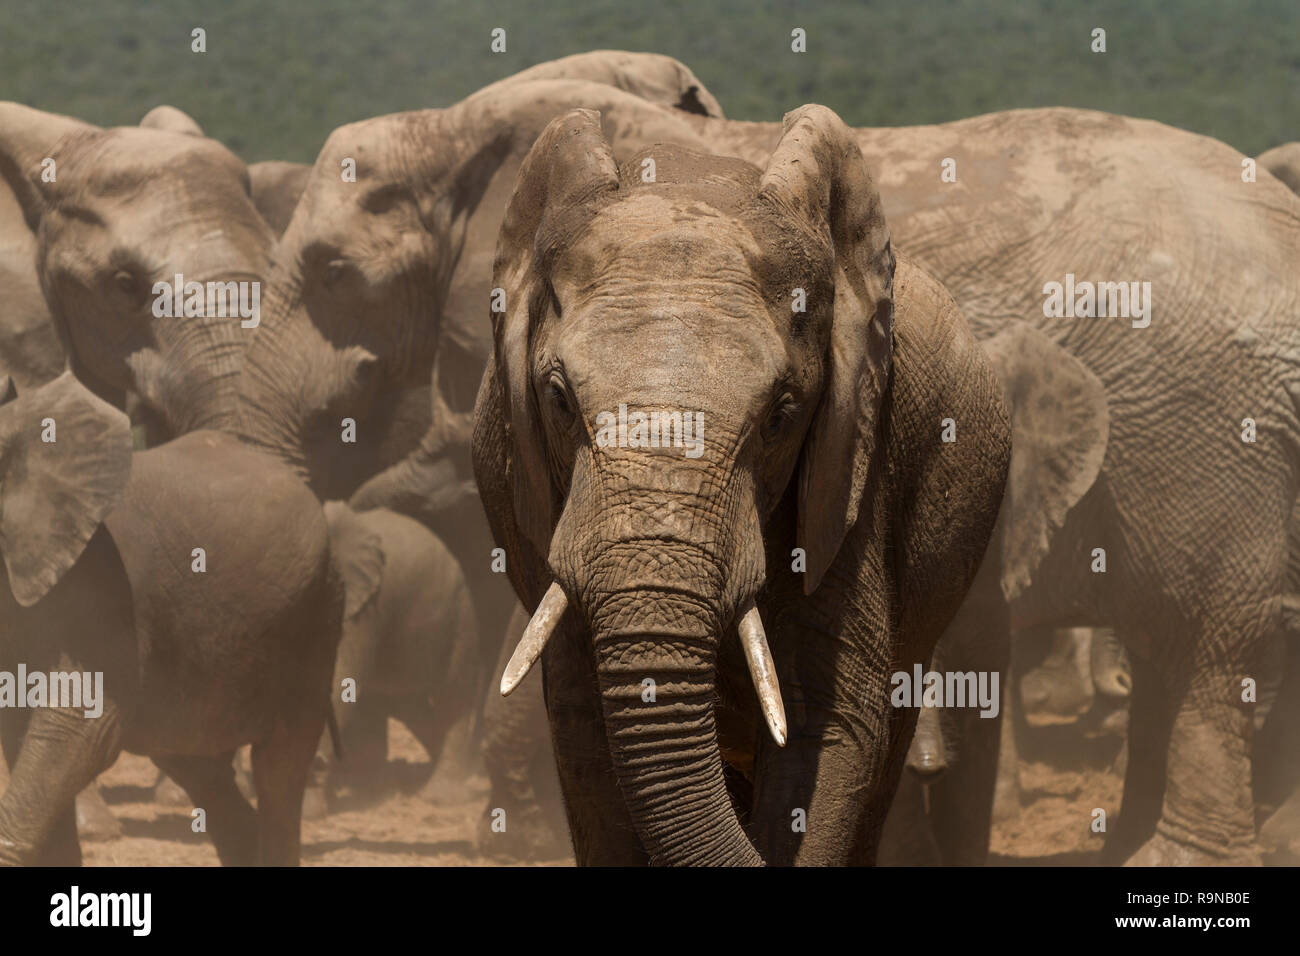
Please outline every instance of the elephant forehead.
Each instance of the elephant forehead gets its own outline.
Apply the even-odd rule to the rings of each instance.
[[[553,341],[553,354],[562,361],[572,387],[582,399],[613,408],[624,400],[641,404],[714,409],[748,403],[746,395],[764,391],[785,371],[786,345],[770,319],[761,314],[731,315],[706,303],[627,300],[621,303],[607,302],[571,315]]]
[[[99,132],[71,145],[68,167],[76,175],[67,177],[97,195],[108,197],[156,190],[160,180],[184,183],[188,193],[234,186],[242,190],[244,167],[234,155],[213,140],[161,130],[125,127]]]
[[[743,224],[698,198],[669,196],[644,193],[604,208],[557,264],[556,279],[597,295],[605,284],[631,281],[723,285],[757,288],[757,278],[748,264],[761,253],[753,236]]]

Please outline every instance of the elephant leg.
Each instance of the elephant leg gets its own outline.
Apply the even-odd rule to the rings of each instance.
[[[334,719],[342,743],[343,759],[338,761],[331,735],[326,731],[322,732],[309,771],[302,812],[305,819],[321,819],[327,815],[328,794],[333,787],[343,783],[372,786],[378,781],[386,759],[386,730],[387,712],[379,703],[372,691],[375,652],[378,639],[372,607],[344,622],[334,661],[330,698]],[[342,700],[344,680],[351,680],[358,696],[353,700]],[[376,739],[382,740],[376,751]]]
[[[933,823],[934,836],[944,865],[981,866],[987,863],[999,762],[999,749],[1003,723],[1007,723],[1005,713],[983,719],[975,709],[968,709],[955,716],[954,722],[960,726],[959,758],[931,785],[930,817]]]
[[[1145,659],[1130,657],[1130,667],[1133,683],[1128,726],[1126,766],[1122,802],[1118,818],[1108,830],[1102,856],[1103,863],[1117,865],[1129,857],[1154,833],[1164,798],[1165,784],[1165,763],[1172,726],[1172,714],[1166,691],[1155,664]]]
[[[473,712],[436,704],[423,695],[410,695],[395,701],[393,716],[402,722],[420,742],[433,763],[433,774],[421,791],[421,798],[441,805],[465,799],[472,755],[467,751],[473,747]]]
[[[252,751],[253,776],[258,798],[259,847],[258,856],[260,865],[295,866],[300,863],[302,810],[307,781],[325,722],[323,712],[297,714],[294,719],[278,718],[269,739],[254,744]]]
[[[64,708],[44,708],[30,714],[23,734],[23,719],[4,720],[4,748],[11,761],[10,781],[0,804],[0,863],[51,866],[80,866],[81,854],[76,822],[75,801],[78,793],[93,782],[96,776],[116,759],[120,746],[119,733],[120,715],[114,703],[105,701],[101,717],[90,719],[83,712]],[[61,660],[60,669],[72,669]]]
[[[1132,865],[1182,865],[1214,863],[1259,864],[1255,835],[1253,799],[1250,788],[1250,715],[1224,699],[1215,699],[1212,691],[1204,690],[1185,699],[1174,717],[1167,764],[1165,796],[1155,834],[1128,862]]]
[[[408,696],[401,704],[402,713],[396,713],[420,739],[435,766],[425,795],[444,802],[464,797],[466,784],[478,760],[481,740],[477,732],[487,695],[482,689],[484,672],[490,669],[481,662],[481,645],[477,638],[475,613],[466,592],[455,603],[450,624],[451,644],[440,680],[421,694]]]
[[[1206,582],[1204,600],[1220,612],[1204,622],[1183,656],[1172,660],[1164,675],[1170,694],[1172,721],[1166,764],[1166,784],[1156,833],[1127,861],[1130,865],[1258,864],[1260,859],[1251,786],[1254,706],[1242,700],[1246,677],[1259,678],[1280,619],[1280,602],[1268,592],[1268,583],[1282,580],[1281,566],[1286,551],[1280,547],[1277,575],[1262,577],[1256,592],[1251,594],[1240,574],[1225,574],[1222,580]],[[1131,751],[1130,766],[1139,758]],[[1239,567],[1225,561],[1225,567]]]
[[[234,784],[233,751],[217,755],[156,755],[152,759],[158,767],[185,790],[196,809],[204,809],[206,825],[221,863],[226,866],[251,866],[257,862],[257,816]]]
[[[1005,822],[1013,819],[1020,814],[1022,790],[1020,780],[1019,751],[1017,736],[1020,715],[1016,698],[1015,667],[1013,662],[1006,671],[1005,685],[1002,689],[1002,707],[998,718],[999,730],[999,741],[996,778],[994,788],[992,819],[997,822]]]

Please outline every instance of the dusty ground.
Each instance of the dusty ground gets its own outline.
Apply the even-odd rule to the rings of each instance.
[[[368,805],[347,804],[323,821],[306,821],[303,832],[303,864],[310,866],[469,866],[498,864],[476,851],[476,834],[484,829],[482,815],[489,786],[483,776],[471,777],[462,793],[436,804],[419,793],[428,771],[427,756],[402,725],[390,721],[390,773],[397,785],[391,795]],[[1022,782],[1026,790],[1026,805],[1017,819],[995,827],[992,843],[995,863],[1089,863],[1100,847],[1100,838],[1088,829],[1093,806],[1118,806],[1120,777],[1104,770],[1057,771],[1045,763],[1022,762]],[[106,801],[123,828],[123,838],[109,842],[82,841],[85,864],[95,866],[218,865],[216,853],[206,835],[192,833],[189,808],[155,805],[151,791],[158,772],[147,758],[125,754],[99,780]],[[572,865],[572,858],[559,858],[541,865]],[[4,783],[3,765],[0,761],[0,789]]]
[[[396,786],[389,796],[367,805],[347,804],[325,820],[304,823],[302,864],[310,866],[466,866],[499,865],[476,850],[476,834],[486,828],[482,819],[488,788],[486,777],[474,776],[454,799],[435,802],[419,794],[429,769],[424,751],[401,725],[390,721],[390,773]],[[1016,818],[994,825],[990,863],[1005,865],[1096,865],[1103,837],[1090,831],[1093,807],[1104,807],[1110,815],[1118,808],[1123,784],[1106,755],[1079,753],[1070,771],[1053,765],[1056,761],[1021,759],[1022,806]],[[159,806],[152,802],[152,788],[157,772],[149,759],[126,754],[100,780],[104,797],[123,828],[123,838],[109,842],[82,841],[86,866],[218,865],[217,857],[206,835],[191,833],[189,808]],[[540,865],[573,865],[572,857],[544,861]],[[0,791],[7,781],[0,760]]]
[[[1118,808],[1122,794],[1122,777],[1104,768],[1073,771],[1057,769],[1048,764],[1021,760],[1022,807],[1019,815],[1009,821],[995,823],[990,841],[990,862],[996,865],[1097,865],[1104,834],[1091,832],[1094,808],[1101,807],[1111,814]]]
[[[365,806],[347,806],[323,820],[303,823],[303,866],[458,866],[499,865],[475,851],[475,832],[486,828],[481,819],[488,792],[486,777],[473,777],[455,801],[436,805],[417,794],[430,769],[424,751],[403,725],[389,722],[389,770],[397,785],[391,796]],[[89,866],[217,866],[218,858],[207,835],[191,833],[190,808],[159,806],[152,802],[152,789],[158,772],[149,759],[124,753],[114,766],[99,778],[103,797],[123,828],[123,837],[110,842],[83,841],[83,862]],[[546,861],[540,865],[573,865],[572,857]],[[0,792],[6,781],[0,760]]]

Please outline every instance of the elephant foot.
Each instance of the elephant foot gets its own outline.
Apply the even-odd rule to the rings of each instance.
[[[161,806],[180,807],[188,807],[192,805],[192,800],[185,790],[167,775],[161,772],[153,790],[153,802]]]
[[[328,816],[328,800],[324,787],[310,786],[303,791],[302,820],[321,820]]]
[[[1125,649],[1111,628],[1100,628],[1093,632],[1091,643],[1090,666],[1095,689],[1100,695],[1120,699],[1129,697],[1132,690],[1132,677]]]
[[[1262,861],[1257,847],[1240,847],[1221,855],[1208,852],[1202,849],[1178,842],[1157,832],[1122,865],[1130,867],[1240,866],[1261,866]]]
[[[1055,632],[1052,649],[1042,664],[1025,674],[1020,683],[1020,699],[1026,721],[1031,726],[1045,726],[1074,722],[1090,708],[1095,695],[1090,654],[1091,636],[1087,628],[1072,628]]]
[[[119,839],[122,835],[122,828],[120,823],[113,815],[104,802],[98,788],[93,785],[78,793],[76,800],[76,822],[78,834],[81,840],[106,842]]]

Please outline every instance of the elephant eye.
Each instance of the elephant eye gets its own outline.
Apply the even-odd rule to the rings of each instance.
[[[145,284],[143,279],[131,270],[121,269],[116,271],[112,277],[112,284],[122,295],[134,301],[143,298],[145,293]]]
[[[794,419],[797,408],[793,396],[786,392],[773,404],[763,426],[763,439],[770,441],[779,436],[789,422]]]
[[[346,272],[347,267],[345,261],[341,259],[332,259],[326,265],[324,275],[324,280],[327,285],[335,285],[342,279]]]
[[[566,383],[558,374],[553,374],[548,380],[545,388],[547,400],[555,414],[557,423],[566,428],[571,425],[575,417],[575,412]]]

